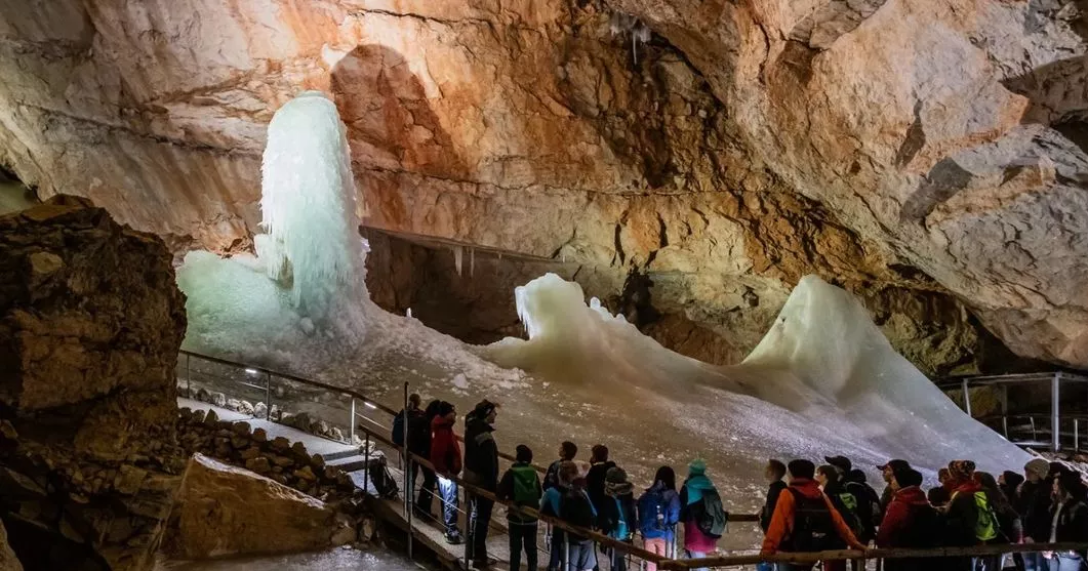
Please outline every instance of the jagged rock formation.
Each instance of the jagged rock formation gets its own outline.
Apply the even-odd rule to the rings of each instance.
[[[164,547],[169,554],[186,559],[199,559],[245,554],[261,554],[312,551],[355,541],[355,531],[349,520],[321,501],[262,476],[196,454],[190,461],[171,521],[169,538]]]
[[[0,520],[0,571],[23,571],[23,567],[11,549],[7,539],[7,534],[2,522]]]
[[[150,570],[184,465],[184,454],[175,443],[176,395],[174,368],[185,327],[184,300],[175,284],[170,254],[158,238],[121,227],[103,210],[82,199],[59,196],[23,212],[0,217],[0,272],[6,277],[0,287],[0,516],[9,532],[13,548],[29,571],[40,569]]]
[[[1083,52],[1077,5],[1059,0],[708,0],[482,0],[381,2],[337,0],[279,5],[260,0],[187,2],[149,11],[119,0],[63,2],[0,11],[0,159],[43,195],[71,192],[90,196],[132,226],[164,235],[175,246],[197,243],[223,250],[245,247],[257,221],[259,163],[265,125],[276,107],[300,89],[323,88],[335,95],[350,136],[359,184],[367,192],[367,224],[402,236],[435,238],[563,262],[587,291],[626,311],[625,284],[630,273],[649,276],[656,319],[643,328],[679,350],[720,361],[733,361],[757,340],[800,275],[813,272],[864,295],[899,348],[930,370],[973,365],[983,351],[973,315],[1020,355],[1088,365],[1088,308],[1078,289],[1088,270],[1082,238],[1088,218],[1080,185],[1088,164],[1082,145]],[[431,272],[444,264],[427,263],[371,273],[377,291]],[[504,331],[510,314],[497,314],[473,325],[477,335]],[[472,300],[471,285],[461,285],[457,296]],[[631,26],[610,26],[618,13]]]

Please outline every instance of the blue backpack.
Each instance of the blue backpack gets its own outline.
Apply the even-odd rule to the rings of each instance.
[[[644,535],[658,532],[667,531],[670,527],[670,523],[676,522],[667,522],[668,512],[664,493],[659,492],[647,492],[642,495],[638,502],[639,524],[640,530]]]

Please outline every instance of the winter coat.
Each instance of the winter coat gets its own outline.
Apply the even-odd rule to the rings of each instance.
[[[605,494],[605,483],[607,471],[617,465],[610,460],[605,462],[593,463],[586,477],[586,489],[590,498],[599,513],[602,507]]]
[[[644,539],[664,539],[670,543],[674,537],[676,524],[680,522],[681,503],[679,494],[674,490],[666,488],[664,484],[659,482],[649,489],[637,500],[640,506],[643,502],[643,498],[650,494],[660,494],[662,498],[661,503],[663,507],[662,512],[664,529],[646,529],[647,526],[643,525],[642,534]],[[656,518],[657,514],[640,513],[638,513],[640,524],[645,523],[645,518]]]
[[[765,534],[768,530],[772,516],[774,512],[778,498],[782,491],[786,489],[787,485],[784,481],[778,480],[771,483],[768,490],[765,503],[762,508],[760,514],[760,526]]]
[[[498,485],[496,496],[500,499],[513,502],[516,506],[529,507],[535,509],[539,508],[543,493],[536,469],[527,463],[518,462],[505,472]],[[533,496],[531,500],[523,499],[518,502],[515,492],[515,478],[533,482]],[[538,522],[537,518],[511,510],[507,510],[507,520],[512,524],[530,525]]]
[[[1060,505],[1061,509],[1056,521],[1056,525],[1052,525],[1052,531],[1046,540],[1053,538],[1055,542],[1083,542],[1088,541],[1088,505],[1083,500],[1075,499],[1069,499]],[[1051,513],[1051,520],[1053,523],[1055,513],[1058,509],[1059,504],[1054,504]]]
[[[560,519],[569,525],[576,527],[587,529],[595,527],[595,522],[599,521],[599,514],[589,497],[587,491],[576,484],[565,492],[561,498],[559,514]],[[576,533],[571,533],[571,541],[582,541],[587,540]]]
[[[559,485],[559,467],[564,460],[560,459],[550,464],[545,474],[543,482],[543,489],[546,490],[555,487]]]
[[[997,517],[1000,534],[998,538],[999,541],[1009,543],[1021,543],[1023,536],[1022,518],[1015,510],[1006,497],[998,498],[994,496],[1001,493],[999,489],[984,489],[989,503]]]
[[[431,427],[430,460],[439,474],[445,474],[458,475],[462,469],[462,463],[460,447],[453,430],[454,422],[447,420],[443,417],[437,416],[432,420]]]
[[[680,518],[684,525],[684,543],[685,549],[692,552],[711,553],[717,550],[717,540],[704,534],[696,522],[690,506],[702,501],[704,491],[716,489],[710,480],[703,473],[689,477],[684,483],[680,492],[680,501],[681,507]]]
[[[430,424],[427,419],[424,411],[417,410],[410,411],[407,417],[408,427],[408,438],[407,442],[409,451],[414,454],[425,457],[429,457],[431,436]]]
[[[570,490],[566,487],[559,485],[547,489],[544,492],[540,502],[540,514],[557,518],[560,517],[562,501],[563,496]],[[557,527],[553,527],[553,542],[563,542],[564,532]]]
[[[628,541],[639,528],[638,524],[637,511],[633,495],[628,492],[614,496],[606,494],[600,514],[601,530],[610,537],[623,541]]]
[[[822,498],[829,511],[835,530],[846,545],[858,549],[864,549],[852,531],[839,514],[828,497],[822,493],[817,484],[813,480],[795,479],[789,486],[789,491],[780,495],[762,546],[761,552],[765,554],[773,554],[778,552],[780,547],[790,536],[794,529],[795,515],[795,506],[794,493],[810,499]]]
[[[856,510],[863,532],[859,539],[864,543],[876,537],[876,529],[883,517],[884,509],[880,503],[880,497],[873,488],[863,481],[848,481],[843,485],[846,491],[854,496],[857,506]]]
[[[928,503],[926,495],[918,485],[901,489],[894,493],[879,529],[876,539],[877,546],[881,548],[930,548],[937,547],[939,530],[938,522],[940,517],[935,509]],[[884,563],[886,571],[923,571],[941,567],[940,559],[928,558],[911,558],[909,559],[887,559]]]
[[[473,415],[469,415],[466,419],[465,446],[465,480],[482,488],[489,491],[495,491],[497,486],[499,473],[498,450],[496,443],[492,435],[493,427],[484,420]]]
[[[1051,529],[1051,493],[1052,485],[1047,479],[1036,482],[1026,481],[1021,484],[1017,494],[1016,510],[1022,517],[1022,524],[1024,536],[1031,539],[1036,543],[1044,543],[1049,540]]]

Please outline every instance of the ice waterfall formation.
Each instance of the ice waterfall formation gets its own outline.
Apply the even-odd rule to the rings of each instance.
[[[303,350],[307,340],[319,340],[322,347],[334,341],[357,341],[365,331],[365,246],[357,230],[360,226],[346,130],[332,101],[318,91],[302,93],[279,109],[270,123],[262,170],[262,226],[268,233],[255,236],[256,257],[242,254],[226,260],[204,250],[189,253],[178,273],[178,284],[188,297],[189,328],[186,342],[189,347],[236,355],[247,354],[267,357],[283,351]]]

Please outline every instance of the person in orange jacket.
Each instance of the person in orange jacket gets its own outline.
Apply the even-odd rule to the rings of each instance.
[[[769,556],[780,552],[793,553],[823,551],[826,538],[836,535],[851,548],[863,551],[867,549],[856,537],[827,497],[822,493],[814,479],[816,466],[808,460],[794,460],[788,464],[789,485],[780,495],[762,546],[761,556]],[[806,570],[811,569],[815,563],[805,564],[790,564],[785,568]]]

